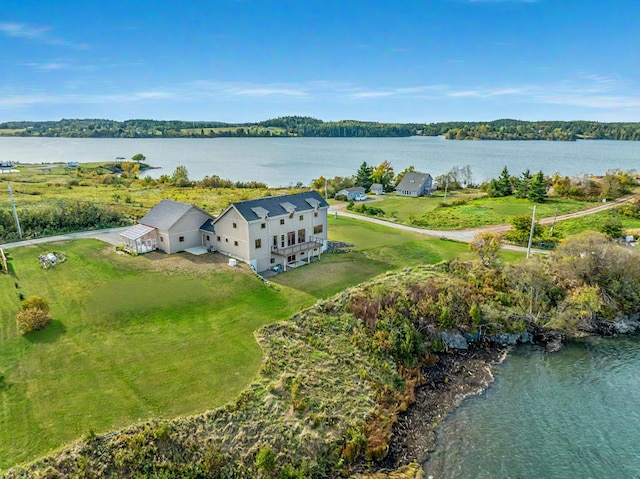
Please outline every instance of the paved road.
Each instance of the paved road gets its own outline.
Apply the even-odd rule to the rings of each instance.
[[[6,249],[29,245],[53,242],[58,241],[85,238],[95,238],[114,245],[120,245],[121,243],[120,233],[131,227],[127,226],[125,227],[121,227],[108,229],[79,232],[53,236],[32,239],[0,245],[0,248]]]

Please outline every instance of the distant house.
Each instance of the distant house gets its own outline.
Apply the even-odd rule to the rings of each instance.
[[[185,250],[197,246],[202,246],[206,232],[201,231],[201,226],[214,218],[203,210],[193,205],[167,199],[163,199],[155,206],[140,220],[139,224],[121,233],[122,240],[125,247],[138,253],[144,253],[158,249],[170,254]]]
[[[257,271],[293,267],[301,263],[307,263],[325,251],[327,246],[327,212],[329,204],[315,191],[263,198],[233,203],[211,222],[216,240],[211,245],[219,252],[250,264]]]
[[[400,183],[396,187],[396,194],[400,196],[419,196],[430,195],[433,190],[433,181],[431,175],[427,173],[413,172],[406,172],[404,175]]]
[[[352,187],[343,189],[337,192],[335,196],[344,195],[347,201],[353,200],[359,195],[364,195],[366,192],[365,188],[360,186],[355,186],[357,187]]]
[[[383,184],[373,183],[369,189],[369,192],[373,194],[380,195],[382,195],[384,191]]]

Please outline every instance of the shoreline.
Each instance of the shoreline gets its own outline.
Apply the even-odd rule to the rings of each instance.
[[[394,425],[387,456],[375,466],[376,473],[396,470],[412,463],[418,463],[421,470],[436,446],[436,429],[440,422],[449,414],[459,407],[467,397],[483,393],[494,380],[492,368],[505,360],[512,348],[493,345],[465,350],[454,350],[436,355],[437,363],[420,367],[425,383],[415,388],[415,401],[398,419]]]

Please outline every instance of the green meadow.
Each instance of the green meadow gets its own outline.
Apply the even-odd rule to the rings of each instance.
[[[412,198],[408,197],[399,197],[392,194],[380,197],[378,201],[364,203],[370,206],[380,208],[385,212],[385,219],[389,219],[399,223],[432,229],[454,230],[464,228],[472,228],[509,223],[517,216],[531,216],[534,204],[529,200],[512,197],[490,198],[479,195],[476,191],[464,192],[464,190],[447,196],[447,206],[443,206],[443,197],[442,192],[429,197]],[[592,202],[564,199],[553,197],[548,199],[543,203],[537,205],[537,218],[553,217],[557,210],[557,215],[580,211],[596,205]]]

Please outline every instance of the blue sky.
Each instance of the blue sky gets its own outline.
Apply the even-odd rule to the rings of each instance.
[[[98,1],[8,0],[0,11],[0,121],[72,118],[217,120],[231,122],[250,122],[287,115],[307,115],[326,120],[352,119],[391,122],[481,121],[494,119],[640,121],[640,0],[386,0],[284,0]]]

